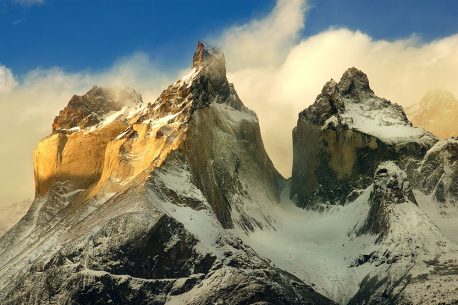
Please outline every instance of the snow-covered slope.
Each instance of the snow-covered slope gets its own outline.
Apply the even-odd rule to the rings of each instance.
[[[297,208],[288,198],[286,188],[280,205],[273,212],[277,226],[275,230],[256,230],[252,233],[242,235],[242,239],[260,254],[270,259],[279,267],[292,273],[324,295],[341,304],[454,304],[458,299],[456,288],[458,284],[458,247],[444,235],[423,210],[423,203],[419,206],[410,188],[406,173],[391,161],[379,165],[374,178],[374,183],[360,193],[359,198],[344,206],[330,206],[324,210],[310,210]]]

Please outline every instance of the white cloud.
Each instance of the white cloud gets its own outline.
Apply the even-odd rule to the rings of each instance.
[[[224,32],[221,37],[216,39],[217,45],[223,49],[227,58],[237,60],[227,60],[228,69],[237,70],[245,70],[254,67],[266,66],[268,67],[278,65],[283,59],[298,37],[298,35],[304,24],[305,12],[307,7],[305,1],[301,0],[278,0],[272,12],[264,18],[259,20],[254,20],[247,24],[232,27]]]
[[[10,69],[2,65],[0,65],[0,93],[2,92],[6,92],[12,90],[17,84],[17,82],[14,77]]]
[[[14,0],[14,3],[19,4],[17,5],[28,6],[41,5],[45,3],[45,1],[43,0]]]

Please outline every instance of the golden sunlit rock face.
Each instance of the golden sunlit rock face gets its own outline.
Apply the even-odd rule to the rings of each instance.
[[[426,94],[417,105],[407,108],[407,113],[410,119],[415,126],[421,127],[431,132],[441,138],[447,138],[455,136],[458,136],[458,126],[457,122],[458,106],[458,101],[454,95],[446,91],[433,91]]]
[[[67,192],[75,192],[76,197],[72,202],[76,204],[84,202],[101,191],[111,193],[117,192],[129,181],[144,171],[160,165],[169,151],[175,149],[182,140],[183,130],[180,119],[175,116],[166,117],[162,120],[154,120],[156,116],[152,113],[152,106],[140,105],[133,107],[127,104],[127,100],[117,100],[117,110],[110,109],[104,114],[100,110],[103,106],[113,104],[110,99],[112,95],[110,89],[93,89],[83,97],[73,97],[72,101],[82,99],[86,96],[85,108],[80,112],[92,112],[88,115],[95,117],[93,125],[87,125],[87,117],[80,116],[82,120],[77,120],[70,114],[81,113],[73,108],[73,112],[63,110],[59,115],[65,118],[57,117],[53,126],[54,132],[49,136],[38,143],[34,153],[35,188],[37,197],[43,196],[52,190],[53,186],[65,184]],[[93,112],[86,105],[93,105],[99,113]],[[56,122],[62,122],[66,128],[58,127]],[[121,91],[121,96],[128,97],[127,93]],[[170,122],[174,118],[179,121]],[[87,97],[92,98],[89,103]],[[99,117],[105,114],[105,118]]]
[[[227,81],[224,56],[220,50],[207,47],[199,43],[193,59],[193,68],[188,74],[168,87],[154,103],[144,104],[140,95],[131,89],[111,89],[95,87],[83,96],[74,96],[64,110],[55,118],[52,128],[52,134],[38,143],[34,153],[35,187],[37,197],[46,197],[50,192],[71,194],[68,200],[70,206],[77,207],[105,194],[114,194],[131,187],[133,183],[146,183],[151,173],[168,159],[173,151],[177,152],[192,171],[196,184],[208,200],[220,223],[226,228],[234,228],[234,221],[247,230],[253,229],[251,222],[242,210],[238,210],[236,219],[231,215],[236,207],[229,199],[237,193],[246,192],[237,177],[247,180],[255,179],[269,191],[262,191],[272,200],[279,200],[278,183],[282,178],[274,168],[264,148],[256,115],[242,104],[232,84]]]
[[[55,133],[40,141],[37,146],[34,153],[34,163],[36,195],[39,196],[46,194],[54,183],[68,181],[75,189],[86,189],[100,178],[107,145],[111,141],[123,130],[127,127],[127,124],[117,121],[99,130],[92,132],[77,132],[69,134],[61,133]]]

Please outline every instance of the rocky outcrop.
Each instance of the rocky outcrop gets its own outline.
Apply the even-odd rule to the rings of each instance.
[[[83,96],[74,95],[66,106],[53,121],[52,128],[53,132],[75,129],[83,129],[92,126],[94,126],[101,122],[104,118],[106,116],[112,112],[118,112],[124,107],[137,105],[142,103],[142,98],[138,93],[131,89],[100,88],[100,87],[95,86]]]
[[[413,162],[422,158],[426,152],[437,140],[433,135],[421,129],[412,127],[401,106],[376,96],[370,88],[367,76],[363,72],[351,67],[343,75],[338,84],[333,79],[326,84],[314,103],[299,114],[297,126],[293,131],[293,162],[291,196],[300,206],[312,206],[319,203],[342,204],[347,201],[347,196],[354,190],[366,188],[371,182],[371,178],[379,163],[386,160],[398,160],[404,168],[411,168]]]
[[[373,186],[365,191],[370,191],[370,196],[367,203],[370,207],[366,217],[361,226],[355,228],[355,236],[364,240],[374,240],[374,244],[365,250],[352,265],[352,268],[373,268],[371,273],[366,276],[361,282],[359,291],[349,300],[349,304],[454,304],[458,299],[458,294],[451,288],[454,284],[458,272],[457,247],[433,224],[431,220],[419,206],[412,190],[406,172],[402,170],[391,160],[378,165],[374,178]]]
[[[122,89],[93,87],[88,93],[82,96],[73,96],[68,105],[54,120],[52,134],[39,142],[34,152],[35,193],[37,197],[46,195],[55,187],[60,188],[65,185],[65,192],[80,191],[80,202],[88,198],[89,190],[96,186],[102,175],[109,144],[123,131],[129,126],[129,113],[138,109],[142,104],[141,96],[132,89]]]
[[[435,201],[442,204],[450,203],[454,205],[458,202],[458,138],[451,138],[446,140],[442,140],[436,143],[427,153],[422,161],[420,166],[417,170],[419,183],[419,187],[426,195],[432,195]]]
[[[376,169],[373,184],[373,188],[369,200],[370,209],[363,227],[359,230],[359,234],[369,233],[370,234],[378,235],[379,239],[384,237],[388,234],[391,214],[394,205],[408,202],[416,204],[416,200],[411,188],[409,180],[407,178],[407,174],[402,170],[392,161],[387,161],[380,164]]]
[[[458,127],[456,123],[456,115],[458,112],[458,100],[450,92],[444,91],[432,91],[427,93],[426,93],[419,103],[407,108],[406,111],[410,119],[415,126],[421,127],[432,132],[432,133],[441,138],[447,138],[455,136],[458,136]]]

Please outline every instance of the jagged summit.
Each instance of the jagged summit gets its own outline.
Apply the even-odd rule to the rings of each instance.
[[[340,80],[338,85],[340,93],[345,96],[356,94],[359,94],[363,92],[367,93],[372,94],[374,93],[370,87],[368,78],[366,74],[360,70],[354,67],[351,67],[345,71]]]
[[[344,203],[348,200],[347,196],[355,189],[364,189],[371,183],[368,174],[372,176],[381,161],[396,160],[412,158],[417,160],[423,157],[426,152],[437,140],[435,136],[423,129],[413,127],[401,106],[376,96],[370,88],[367,75],[355,68],[350,68],[343,75],[338,84],[333,80],[327,82],[313,104],[299,114],[297,126],[293,131],[293,162],[291,198],[295,198],[302,204],[308,205],[312,202],[333,203],[337,202]]]
[[[434,136],[419,128],[413,128],[404,111],[401,106],[388,100],[376,96],[370,87],[368,78],[366,74],[353,67],[344,72],[338,84],[333,80],[327,82],[313,104],[301,112],[298,117],[307,123],[320,126],[324,129],[329,128],[334,128],[354,129],[375,137],[389,144],[396,143],[403,143],[418,140],[425,142],[430,142],[434,141]]]
[[[198,68],[206,65],[215,64],[225,69],[225,59],[223,51],[216,47],[211,46],[207,43],[199,41],[197,44],[195,52],[193,56],[193,63],[192,68]]]
[[[230,90],[226,75],[226,65],[223,51],[206,43],[201,42],[199,41],[193,56],[192,71],[198,75],[200,75],[202,80],[205,79],[207,80],[204,85],[211,87],[210,89],[224,94]]]
[[[339,102],[339,95],[343,96],[347,98],[351,99],[356,102],[363,102],[369,96],[373,95],[374,93],[370,87],[368,78],[366,74],[353,66],[345,71],[338,83],[333,79],[332,79],[325,84],[322,90],[321,95],[329,98],[333,102],[330,106],[332,111],[336,112],[343,109],[342,105]]]
[[[212,104],[225,104],[232,108],[246,113],[255,116],[254,113],[245,107],[235,91],[233,84],[229,83],[226,77],[225,61],[223,52],[215,47],[211,47],[201,42],[198,42],[193,58],[192,69],[183,77],[163,91],[159,97],[150,107],[151,111],[141,119],[150,119],[159,116],[175,115],[176,119],[186,123],[192,119],[192,115],[196,110],[205,108]]]
[[[82,129],[99,124],[102,121],[110,114],[138,106],[143,103],[141,95],[131,88],[106,88],[94,86],[85,94],[81,96],[75,95],[71,98],[67,106],[55,118],[52,127],[52,132],[67,132],[70,130]]]

